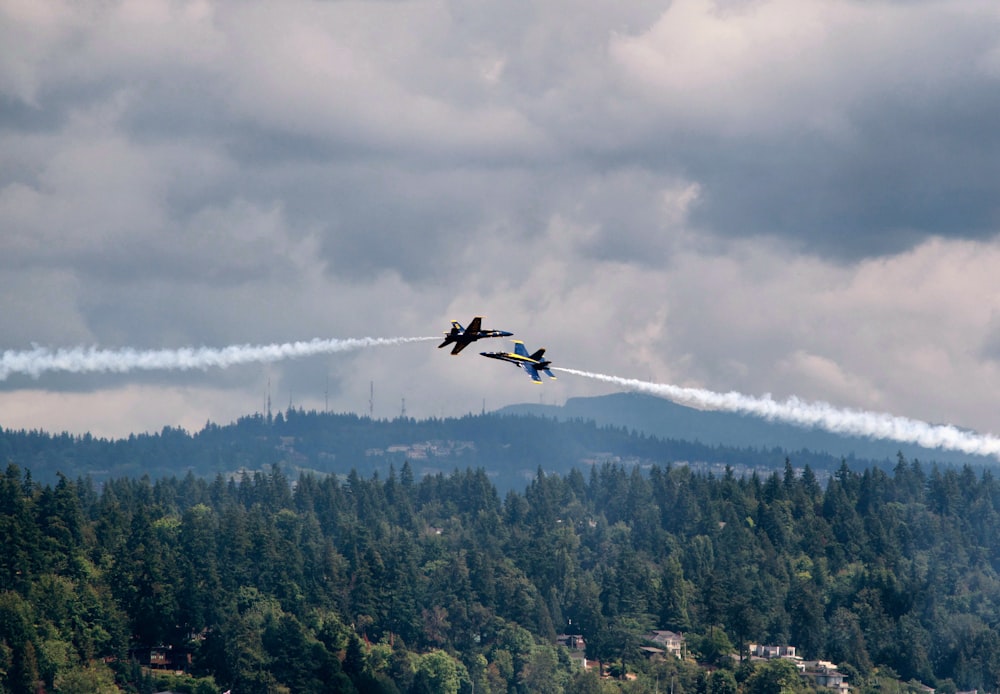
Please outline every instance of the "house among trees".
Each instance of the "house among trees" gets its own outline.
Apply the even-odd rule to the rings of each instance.
[[[682,660],[685,643],[684,636],[669,630],[653,630],[643,637],[644,641],[655,645],[655,648],[661,649],[665,653],[669,653]],[[650,652],[647,647],[646,651]]]
[[[768,660],[778,658],[793,661],[802,676],[807,679],[817,688],[833,689],[846,694],[849,690],[849,686],[846,681],[846,675],[838,670],[837,666],[831,662],[819,660],[813,661],[804,661],[796,653],[796,647],[787,645],[773,645],[751,644],[748,647],[749,656],[754,659]]]
[[[569,634],[559,634],[556,638],[557,645],[566,647],[570,652],[570,659],[584,670],[587,668],[586,649],[586,644],[584,639],[581,635]]]
[[[189,649],[175,648],[171,646],[160,646],[149,648],[135,648],[130,650],[129,657],[141,665],[152,670],[187,671],[192,663],[192,655]]]
[[[796,647],[787,645],[771,645],[749,644],[748,649],[748,653],[751,658],[757,657],[762,659],[783,658],[798,660],[796,653]]]
[[[846,675],[838,670],[836,665],[827,661],[802,661],[800,668],[802,675],[807,678],[817,687],[833,689],[846,694],[850,688],[846,681]]]

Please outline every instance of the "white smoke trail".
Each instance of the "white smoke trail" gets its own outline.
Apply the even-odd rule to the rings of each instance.
[[[784,422],[806,427],[818,427],[834,433],[917,444],[924,447],[959,451],[970,454],[1000,456],[1000,437],[961,430],[951,425],[933,425],[922,421],[876,412],[839,408],[824,402],[805,402],[793,396],[783,401],[775,401],[769,394],[762,397],[755,397],[736,392],[720,393],[709,390],[654,383],[558,367],[550,367],[555,370],[615,384],[627,389],[646,393],[702,409],[727,411],[757,416],[768,420]]]
[[[25,374],[36,378],[47,372],[90,373],[125,373],[136,370],[184,370],[218,368],[250,363],[268,363],[286,359],[341,352],[372,347],[441,339],[437,337],[411,337],[377,338],[366,337],[346,339],[318,339],[266,345],[235,345],[219,348],[208,347],[149,350],[124,349],[114,350],[81,347],[55,350],[39,347],[24,351],[5,351],[0,358],[0,381],[5,381],[11,374]]]

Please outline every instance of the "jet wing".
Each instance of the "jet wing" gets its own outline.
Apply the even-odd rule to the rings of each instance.
[[[532,379],[533,382],[538,383],[542,383],[541,379],[536,368],[532,364],[523,363],[522,366]]]
[[[456,355],[460,353],[463,349],[471,343],[467,341],[457,341],[454,347],[451,352],[452,355]]]
[[[477,333],[481,331],[482,317],[478,316],[473,318],[469,324],[466,329],[466,334],[473,334]]]
[[[519,340],[514,340],[515,347],[514,352],[516,354],[523,357],[530,357],[523,342]]]

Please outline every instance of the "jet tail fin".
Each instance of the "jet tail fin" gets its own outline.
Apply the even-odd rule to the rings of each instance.
[[[541,361],[543,356],[545,352],[545,348],[542,348],[530,355],[530,358],[536,361]]]

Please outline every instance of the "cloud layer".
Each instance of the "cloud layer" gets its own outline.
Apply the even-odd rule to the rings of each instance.
[[[488,324],[548,350],[557,365],[687,386],[799,397],[995,431],[1000,336],[997,225],[1000,214],[1000,12],[988,2],[725,1],[523,3],[416,0],[251,2],[162,0],[0,2],[0,351],[73,348],[153,350],[425,334],[485,312]],[[193,427],[232,414],[222,403],[259,403],[268,380],[298,406],[364,411],[374,381],[380,416],[417,415],[459,414],[540,396],[512,371],[477,357],[412,346],[211,373],[19,377],[0,382],[0,426],[78,429],[80,406],[102,411],[100,430],[118,435],[151,424],[134,416],[136,387],[165,423]],[[540,394],[554,402],[612,387],[566,377]]]

